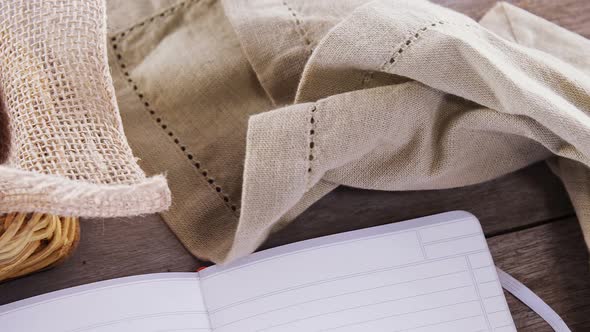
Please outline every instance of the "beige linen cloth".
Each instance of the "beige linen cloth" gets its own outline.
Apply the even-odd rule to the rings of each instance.
[[[547,158],[555,172],[561,176],[575,205],[586,239],[590,241],[590,173],[590,43],[584,38],[506,3],[498,4],[478,23],[463,15],[425,1],[364,0],[237,0],[135,1],[109,1],[109,59],[125,131],[141,167],[149,174],[167,173],[173,198],[170,210],[163,217],[193,255],[217,262],[227,262],[254,251],[269,235],[338,185],[379,190],[413,190],[450,188],[483,182]]]
[[[171,205],[164,218],[190,251],[197,256],[223,263],[254,251],[268,235],[290,221],[311,204],[340,184],[376,190],[418,190],[456,187],[485,181],[544,159],[562,179],[574,203],[586,240],[590,240],[590,144],[589,93],[590,43],[586,39],[508,4],[499,3],[478,23],[462,15],[424,1],[366,0],[135,0],[85,1],[0,0],[0,213],[37,211],[66,215],[104,217],[129,216],[160,211]],[[169,189],[162,173],[168,174]]]

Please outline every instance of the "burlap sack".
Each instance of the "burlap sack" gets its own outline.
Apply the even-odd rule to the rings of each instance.
[[[69,0],[63,1],[20,0],[1,0],[0,5],[0,87],[2,107],[0,113],[0,213],[15,212],[41,212],[70,216],[127,216],[160,211],[169,206],[170,194],[164,178],[160,175],[147,179],[135,160],[125,138],[113,88],[106,55],[106,9],[104,1]]]
[[[587,239],[590,234],[588,193],[590,80],[588,76],[590,43],[585,39],[510,5],[500,3],[478,23],[467,17],[424,1],[284,0],[187,0],[172,3],[153,1],[148,14],[142,2],[112,0],[109,5],[111,27],[109,57],[127,135],[144,171],[155,174],[167,171],[174,199],[170,210],[162,215],[192,254],[218,262],[226,262],[254,251],[268,235],[339,184],[377,190],[413,190],[457,187],[482,182],[548,158],[570,192]],[[123,19],[123,11],[138,19],[132,23]]]

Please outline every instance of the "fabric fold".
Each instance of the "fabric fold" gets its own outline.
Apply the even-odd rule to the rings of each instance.
[[[571,65],[548,53],[503,38],[463,15],[424,1],[373,1],[359,7],[330,30],[318,43],[305,66],[297,89],[295,105],[253,116],[250,120],[242,201],[247,203],[243,205],[231,252],[218,261],[229,261],[253,251],[279,223],[281,216],[320,181],[376,190],[415,190],[450,188],[487,181],[557,154],[584,167],[589,167],[590,81],[579,63]],[[252,50],[268,47],[255,41],[246,47]],[[285,142],[289,153],[281,152],[279,142]],[[261,160],[272,160],[265,168]],[[496,11],[489,15],[506,15]],[[572,199],[582,198],[572,194]],[[577,213],[583,217],[584,210]]]
[[[305,2],[294,0],[245,0],[239,1],[223,0],[224,9],[227,16],[235,30],[245,54],[256,73],[261,84],[275,105],[285,105],[293,102],[304,66],[317,44],[332,27],[353,11],[357,7],[370,0],[325,1],[327,0]],[[266,44],[264,48],[259,47]]]
[[[587,238],[588,201],[587,170],[590,163],[589,41],[509,4],[498,4],[478,23],[464,15],[426,1],[344,0],[297,1],[293,0],[186,0],[163,6],[141,20],[126,27],[121,14],[112,16],[120,29],[109,34],[109,58],[129,140],[141,159],[140,164],[150,175],[167,171],[174,201],[164,218],[192,254],[221,264],[254,252],[270,234],[280,229],[325,194],[340,185],[376,190],[418,190],[451,188],[484,182],[548,158],[570,193]],[[119,2],[122,11],[128,3]]]

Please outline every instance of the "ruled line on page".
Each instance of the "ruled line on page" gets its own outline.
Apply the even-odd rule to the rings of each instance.
[[[396,285],[400,285],[426,280],[438,278],[442,276],[448,276],[462,273],[468,270],[461,270],[463,271],[456,272],[437,275],[431,277],[423,278],[396,283],[388,284],[377,287],[370,288],[352,292],[343,293],[331,296],[316,299],[292,304],[283,307],[270,310],[246,317],[217,326],[213,328],[220,328],[235,324],[235,323],[270,313],[282,310],[299,305],[306,304],[313,302],[334,298],[347,295],[355,294],[377,289],[388,287]],[[399,300],[404,299],[435,293],[433,292],[429,293],[418,294],[414,296],[399,298]],[[436,292],[446,291],[449,289],[444,289]],[[461,287],[471,286],[471,284],[467,285]]]
[[[427,324],[422,325],[407,329],[403,329],[393,330],[390,332],[406,332],[422,328],[435,326],[439,325],[446,324],[463,320],[470,319],[483,316],[480,313],[479,315],[475,315],[444,321],[435,323]],[[326,329],[318,331],[319,332],[335,330],[343,327],[347,327],[361,324],[367,322],[361,322],[363,323],[347,324],[349,325],[334,328]],[[475,332],[487,331],[489,330],[479,330]],[[391,317],[386,317],[389,318]]]
[[[332,324],[352,322],[358,319],[370,319],[397,311],[422,309],[416,312],[441,308],[438,315],[458,309],[457,314],[416,321],[423,323],[480,313],[481,319],[451,324],[448,327],[465,327],[469,330],[480,330],[490,324],[485,310],[496,311],[499,301],[493,301],[492,306],[484,306],[482,297],[495,297],[497,293],[493,284],[483,288],[485,294],[481,294],[478,285],[494,281],[488,270],[493,264],[480,225],[468,218],[460,220],[360,238],[311,247],[299,246],[297,251],[289,252],[284,251],[275,256],[264,255],[246,264],[213,271],[202,280],[211,287],[211,296],[217,295],[210,309],[214,331],[268,331],[283,326],[285,330],[294,331],[312,327],[312,329],[331,328]],[[351,273],[342,257],[373,257],[357,266],[357,272]],[[422,314],[391,319],[401,323],[406,330],[414,324],[411,320]],[[246,282],[234,292],[223,292],[223,284],[237,282],[241,280]],[[462,276],[441,279],[441,285],[421,281],[454,274]],[[444,262],[458,259],[465,263],[461,268],[455,263],[446,269]],[[377,252],[387,255],[398,253],[397,257],[405,258],[387,260],[385,255],[380,261]],[[294,268],[306,263],[310,273]],[[266,277],[257,282],[256,273],[263,273]],[[430,269],[437,275],[429,276],[426,269]],[[408,273],[415,270],[421,273],[413,276]],[[389,321],[368,324],[378,326]],[[466,287],[469,290],[449,291]],[[460,303],[481,303],[476,306]],[[447,292],[440,295],[431,295],[440,292]],[[446,322],[439,322],[432,326],[437,326]],[[434,308],[424,309],[428,304]],[[344,249],[332,248],[341,245]],[[257,264],[262,264],[253,268],[248,268]],[[317,269],[317,275],[311,273]]]
[[[180,311],[178,312],[171,312],[140,315],[125,317],[120,319],[104,322],[99,323],[77,328],[65,331],[63,332],[78,332],[89,331],[98,327],[110,326],[128,322],[133,321],[143,320],[149,318],[154,318],[174,316],[187,315],[206,315],[206,311]],[[200,328],[198,329],[210,330],[210,328]]]
[[[222,270],[206,276],[201,277],[201,281],[205,281],[212,278],[237,270],[247,267],[249,267],[263,263],[272,261],[281,258],[303,253],[316,251],[322,249],[339,246],[365,241],[396,235],[411,233],[415,233],[415,230],[411,229],[393,233],[389,233],[365,237],[357,239],[333,243],[326,244],[318,246],[285,253],[277,255],[263,259],[250,262],[245,264]]]
[[[374,319],[361,322],[357,322],[332,328],[321,330],[322,331],[327,331],[345,327],[348,326],[363,324],[364,323],[376,321],[393,317],[397,317],[412,314],[443,308],[450,307],[466,303],[477,302],[477,300],[470,300],[446,305],[427,308],[414,311],[397,314],[381,317],[377,319]],[[337,313],[342,312],[347,310],[356,309],[362,307],[367,307],[371,305],[365,305],[333,312],[312,316],[307,317],[303,319],[294,320],[289,322],[284,323],[275,325],[261,329],[255,331],[258,332],[265,331],[276,327],[283,326],[308,319],[323,316],[329,314]],[[374,303],[373,306],[380,303]],[[452,290],[451,288],[447,290]]]
[[[277,291],[265,293],[253,297],[238,301],[216,308],[208,309],[211,314],[231,307],[244,304],[261,298],[270,296],[312,286],[327,283],[338,280],[353,278],[359,276],[369,275],[374,273],[386,271],[390,271],[409,267],[418,266],[430,263],[443,261],[457,258],[461,258],[468,254],[483,252],[480,250],[476,250],[476,251],[453,255],[447,257],[443,257],[405,264],[383,268],[357,273],[349,274],[327,279],[324,279],[308,283],[285,288]]]
[[[483,297],[483,299],[489,299],[493,298],[504,297],[503,294],[502,295],[498,295],[487,297]]]
[[[501,309],[503,310],[491,311],[493,312],[487,312],[487,314],[494,314],[509,311],[505,309]]]
[[[428,259],[426,251],[424,247],[424,243],[421,236],[419,231],[417,229],[416,232],[416,236],[418,240],[418,243],[420,247],[422,254],[422,255],[425,260]]]
[[[447,225],[451,225],[463,222],[473,220],[470,218],[461,218],[461,219],[449,221],[443,223],[432,225],[415,227],[417,228],[415,229],[426,230],[434,228],[438,228],[441,226]]]
[[[480,234],[452,239],[424,245],[428,259],[435,258],[441,258],[453,255],[467,256],[469,253],[465,251],[473,250],[483,250],[487,249],[487,244],[483,235],[484,234]]]
[[[344,245],[361,241],[370,240],[389,236],[415,232],[416,230],[420,231],[421,230],[430,229],[458,223],[471,220],[468,218],[462,218],[462,219],[445,222],[440,224],[424,226],[420,226],[409,229],[391,232],[383,234],[368,236],[356,239],[354,239],[338,242],[330,243],[289,252],[254,261],[244,264],[218,271],[210,275],[202,276],[200,280],[204,281],[210,278],[224,274],[232,271],[238,269],[259,264],[264,262],[268,262],[276,259],[290,256],[295,254],[307,252],[325,248]],[[481,231],[479,233],[484,234]]]
[[[424,241],[423,244],[426,245],[430,245],[448,242],[453,242],[460,239],[473,237],[478,236],[483,234],[480,232],[473,232],[475,233],[470,233],[453,237],[450,237],[434,241]]]
[[[204,328],[183,328],[179,329],[172,329],[158,330],[153,332],[183,332],[187,331],[204,330],[210,330],[212,329]]]
[[[498,280],[496,279],[492,280],[486,281],[485,282],[481,282],[478,284],[482,285],[492,283],[497,283],[498,285]]]
[[[495,330],[507,328],[509,328],[515,331],[514,326],[511,322],[510,324],[508,324],[500,326],[495,327]]]
[[[263,297],[307,286],[356,275],[360,275],[367,272],[360,272],[360,274],[354,273],[343,274],[341,273],[330,276],[325,276],[328,278],[319,281],[313,280],[303,280],[298,284],[294,281],[289,285],[280,286],[273,289],[269,289],[265,292],[256,291],[244,292],[242,297],[237,297],[229,298],[225,301],[220,301],[216,305],[212,303],[209,309],[213,312]],[[419,239],[415,229],[407,229],[399,232],[382,234],[375,236],[337,243],[330,244],[330,246],[351,244],[362,241],[371,243],[371,242],[381,238],[399,237],[403,233],[405,238],[413,238],[416,242],[416,248],[423,251],[425,247],[418,244]],[[471,242],[478,244],[476,250],[469,250],[469,246],[462,248],[462,252],[449,252],[437,257],[432,257],[427,261],[435,261],[435,259],[457,257],[472,253],[477,253],[486,248],[481,248],[481,239],[478,238]],[[221,277],[226,273],[230,273],[236,269],[247,268],[252,272],[251,265],[242,265],[242,266],[216,272],[201,279],[206,289],[209,279],[213,280],[217,277]],[[272,256],[265,260],[255,261],[253,263],[260,264],[265,262],[270,264],[264,264],[269,268],[283,264],[288,264],[288,259],[272,264],[270,262],[282,257],[287,257],[283,256]],[[406,263],[402,262],[386,267],[388,269],[418,264],[425,262],[423,254],[415,257],[415,261]],[[308,256],[312,253],[320,251],[328,248],[328,246],[317,246],[319,247],[308,248],[302,251],[287,253],[287,256],[293,255],[298,253]],[[432,226],[434,225],[426,225],[425,229],[434,230],[439,227],[446,227],[450,224],[459,224],[467,219]],[[251,272],[240,272],[245,273],[253,274]],[[332,252],[339,250],[331,249]],[[385,267],[380,267],[377,269],[382,269]],[[451,242],[450,239],[445,242]]]
[[[471,277],[478,297],[478,301],[484,314],[485,320],[488,327],[491,331],[491,324],[487,315],[483,301],[483,300],[479,291],[478,284],[472,268],[471,263],[468,256],[465,256],[465,258],[468,268],[470,272],[470,277]]]
[[[111,289],[122,288],[134,285],[147,284],[159,283],[164,282],[171,283],[169,282],[188,281],[196,281],[196,278],[181,278],[169,279],[163,278],[161,279],[143,280],[128,282],[106,286],[99,286],[95,288],[89,289],[83,291],[72,293],[66,295],[62,295],[16,308],[4,312],[0,312],[0,316],[2,316],[26,309],[32,308],[37,306],[54,302],[60,300],[77,297],[79,296]]]

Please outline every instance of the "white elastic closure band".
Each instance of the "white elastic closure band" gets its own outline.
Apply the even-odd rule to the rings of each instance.
[[[504,289],[513,295],[530,308],[542,318],[557,332],[571,332],[571,331],[559,315],[539,297],[523,284],[496,266],[497,273],[501,284]]]

